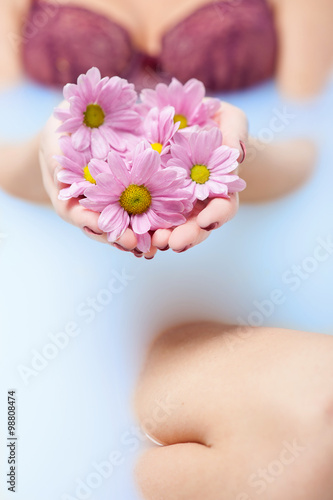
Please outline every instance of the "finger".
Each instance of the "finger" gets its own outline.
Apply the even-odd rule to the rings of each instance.
[[[105,234],[101,232],[102,233],[97,233],[87,226],[84,226],[83,229],[83,233],[91,239],[95,241],[101,242],[107,244],[108,242]]]
[[[243,161],[248,135],[248,121],[244,112],[240,109],[226,102],[222,102],[221,107],[215,118],[218,123],[223,136],[223,144],[239,150],[240,155],[238,160],[239,162]]]
[[[146,260],[152,260],[156,254],[157,252],[157,248],[153,246],[152,245],[149,251],[150,252],[145,253],[144,256]]]
[[[184,224],[175,228],[170,236],[169,243],[170,248],[176,252],[181,253],[196,245],[200,235],[201,230],[197,223],[195,218],[190,219]]]
[[[156,230],[152,238],[152,245],[163,251],[168,250],[169,246],[169,239],[172,232],[172,230],[168,229],[158,229],[160,230]]]
[[[239,203],[239,199],[238,194],[230,194],[230,199],[222,198],[217,198],[213,199],[208,203],[207,207],[200,212],[197,217],[197,223],[199,227],[208,231],[216,229],[224,224],[230,220],[234,217],[238,209]]]
[[[137,239],[135,235],[131,229],[127,228],[121,237],[117,240],[116,239],[116,244],[125,249],[126,250],[131,251],[135,249],[137,245]]]

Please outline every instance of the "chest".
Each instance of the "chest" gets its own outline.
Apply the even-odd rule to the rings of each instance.
[[[90,0],[57,0],[58,4],[77,6],[92,10],[109,18],[123,26],[129,33],[133,42],[138,49],[146,53],[153,55],[158,54],[161,48],[161,40],[163,33],[191,14],[194,11],[204,5],[215,2],[212,0],[94,0],[94,3]],[[227,2],[237,2],[237,0],[224,0]]]

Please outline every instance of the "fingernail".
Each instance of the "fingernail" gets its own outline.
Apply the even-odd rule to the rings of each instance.
[[[217,223],[213,223],[208,226],[204,228],[201,228],[206,231],[210,231],[216,229],[217,229],[217,228],[219,224],[216,222]]]
[[[148,260],[152,260],[154,257],[155,256],[147,257],[145,255],[145,259]]]
[[[120,245],[116,243],[113,243],[113,246],[122,251],[128,252],[129,250],[126,249]]]
[[[83,228],[86,232],[97,235],[101,235],[104,233],[98,233],[94,231],[90,228],[88,226],[84,226],[84,228]]]
[[[166,251],[170,248],[168,244],[166,247],[160,248],[158,249],[161,251]]]
[[[189,247],[190,249],[192,245],[187,245],[187,246],[182,249],[183,250],[177,250],[174,252],[178,253],[182,253],[189,249]]]
[[[143,256],[143,252],[140,251],[136,249],[134,249],[133,252],[134,256],[139,258]]]
[[[247,152],[246,151],[246,147],[244,142],[242,141],[240,141],[241,148],[243,153],[243,156],[241,160],[239,160],[239,164],[243,163],[246,157]]]

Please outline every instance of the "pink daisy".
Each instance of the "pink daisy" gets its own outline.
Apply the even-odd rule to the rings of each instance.
[[[205,96],[205,88],[202,82],[193,78],[183,85],[174,77],[168,87],[166,84],[161,83],[157,85],[155,90],[151,89],[144,89],[141,94],[142,107],[144,112],[156,106],[160,110],[167,106],[173,106],[175,110],[174,123],[180,122],[179,129],[198,125],[202,127],[208,125],[217,126],[216,122],[213,121],[213,117],[220,108],[220,102],[218,99],[208,98],[204,100]]]
[[[54,115],[63,122],[57,131],[72,134],[73,148],[81,152],[90,147],[94,158],[105,159],[111,147],[119,151],[126,151],[126,141],[140,128],[141,119],[134,107],[137,97],[133,84],[129,84],[126,80],[116,77],[101,79],[100,71],[96,68],[92,68],[84,75],[80,75],[77,84],[67,84],[64,89],[64,96],[70,105],[69,109],[56,109]]]
[[[107,168],[106,163],[102,162],[95,165],[91,155],[90,148],[82,152],[76,151],[73,147],[69,136],[64,136],[59,139],[60,147],[64,155],[62,156],[55,156],[55,158],[59,164],[64,168],[59,171],[57,177],[59,181],[70,186],[61,190],[59,194],[59,200],[66,200],[83,195],[86,188],[96,184],[95,177],[99,174],[105,172]]]
[[[152,108],[148,113],[143,124],[144,136],[148,141],[153,149],[159,153],[161,157],[162,164],[165,165],[169,156],[168,154],[170,150],[171,141],[179,128],[179,122],[174,123],[175,110],[172,106],[167,106],[160,111],[157,107]]]
[[[184,215],[192,209],[191,194],[190,190],[184,188],[184,178],[179,175],[178,169],[167,168],[162,170],[160,155],[150,147],[143,150],[140,144],[133,156],[132,166],[130,170],[119,154],[115,152],[109,153],[107,161],[109,169],[108,173],[98,174],[96,188],[88,188],[85,192],[86,199],[80,200],[81,204],[89,209],[101,212],[99,219],[99,227],[108,234],[108,240],[114,243],[122,234],[130,226],[138,239],[137,247],[143,252],[149,251],[151,244],[151,236],[149,232],[161,228],[168,228],[182,224],[187,220]]]
[[[168,162],[167,167],[182,168],[186,173],[186,184],[192,191],[194,197],[199,200],[204,200],[210,197],[224,197],[228,198],[230,193],[242,191],[246,187],[246,183],[236,175],[231,175],[230,172],[234,171],[238,165],[237,159],[239,156],[239,150],[222,145],[222,134],[219,129],[214,128],[208,131],[204,130],[192,133],[189,137],[178,135],[175,144],[171,146],[171,158]]]

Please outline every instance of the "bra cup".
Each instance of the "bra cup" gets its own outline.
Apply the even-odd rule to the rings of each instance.
[[[192,77],[201,80],[209,90],[233,90],[250,86],[273,76],[276,62],[277,40],[272,14],[264,0],[239,0],[234,6],[232,2],[214,2],[203,7],[169,31],[163,38],[162,52],[160,58],[160,64],[164,71],[185,82]]]
[[[273,76],[276,62],[277,40],[272,14],[264,0],[225,0],[211,3],[202,7],[169,31],[163,38],[161,54],[154,61],[134,49],[129,35],[125,29],[109,19],[81,7],[62,5],[57,7],[50,12],[48,4],[42,1],[34,2],[23,33],[23,61],[27,74],[35,80],[46,85],[62,86],[70,82],[75,83],[78,76],[94,66],[100,69],[102,76],[121,76],[136,84],[139,90],[143,87],[153,87],[161,81],[168,83],[173,75],[184,83],[191,78],[196,78],[202,81],[210,91],[232,90],[250,86]]]
[[[23,57],[25,69],[29,76],[43,84],[62,86],[70,82],[76,82],[78,76],[94,66],[100,69],[102,76],[122,75],[131,64],[133,56],[133,49],[128,33],[122,27],[98,14],[76,7],[61,6],[51,15],[45,16],[45,4],[41,2],[33,5],[23,35],[25,42],[23,46]],[[37,29],[33,29],[37,19],[43,19],[42,14],[47,21]]]

